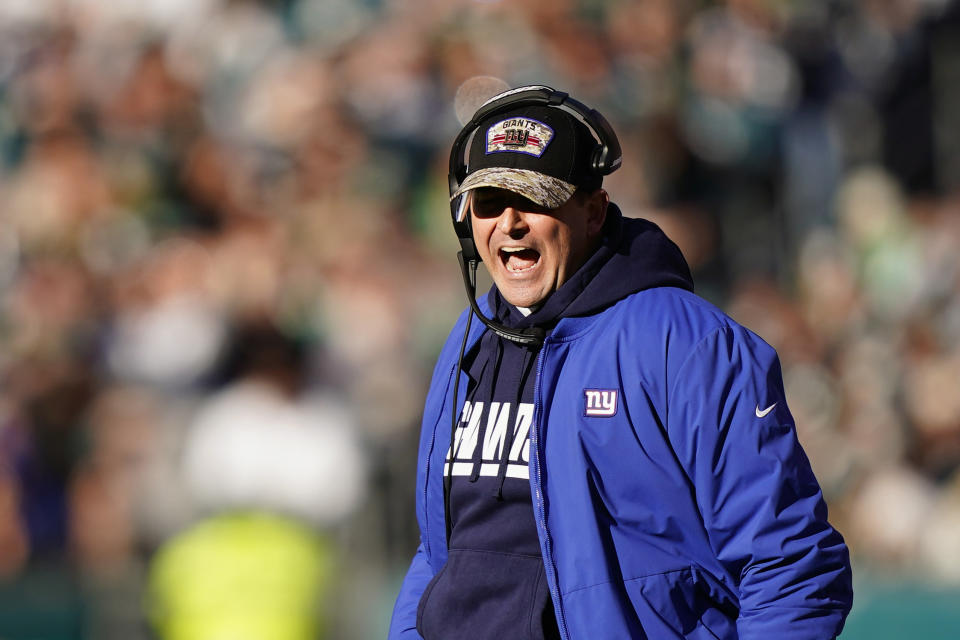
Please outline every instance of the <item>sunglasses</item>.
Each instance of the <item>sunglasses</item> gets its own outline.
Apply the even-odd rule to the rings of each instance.
[[[497,217],[508,207],[527,212],[545,213],[551,210],[517,193],[503,189],[488,187],[479,187],[468,192],[469,200],[469,208],[475,218],[490,218]]]

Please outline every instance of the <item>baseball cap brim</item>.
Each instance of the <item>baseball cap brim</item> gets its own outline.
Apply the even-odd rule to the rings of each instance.
[[[505,189],[517,193],[539,205],[551,209],[555,209],[565,204],[577,189],[575,185],[533,170],[501,167],[491,167],[478,170],[468,176],[452,196],[451,201],[470,190],[482,187],[489,187]]]

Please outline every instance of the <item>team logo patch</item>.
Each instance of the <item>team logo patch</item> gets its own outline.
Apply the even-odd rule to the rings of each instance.
[[[539,157],[543,154],[554,135],[553,129],[541,122],[532,119],[514,117],[496,123],[487,130],[486,139],[486,153],[512,152],[523,153]]]
[[[584,416],[601,417],[610,417],[615,415],[617,411],[618,397],[618,390],[596,389],[584,389],[585,407]]]

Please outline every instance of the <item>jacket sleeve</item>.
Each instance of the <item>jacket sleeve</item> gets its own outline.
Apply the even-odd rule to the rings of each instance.
[[[401,587],[393,612],[389,630],[388,640],[422,640],[417,630],[417,610],[422,593],[434,575],[426,559],[422,543],[416,552]]]
[[[827,522],[827,508],[807,458],[798,441],[792,417],[786,404],[779,362],[773,349],[757,336],[739,326],[720,328],[701,340],[680,367],[672,385],[668,423],[671,438],[692,482],[713,552],[736,584],[740,609],[737,624],[740,640],[770,639],[821,640],[837,637],[852,603],[851,571],[848,551],[841,535]]]

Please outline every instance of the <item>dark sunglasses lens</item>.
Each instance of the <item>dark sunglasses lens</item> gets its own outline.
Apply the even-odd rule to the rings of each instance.
[[[506,199],[502,194],[486,192],[474,192],[471,198],[471,209],[474,216],[484,218],[497,216],[505,209],[507,204]]]

